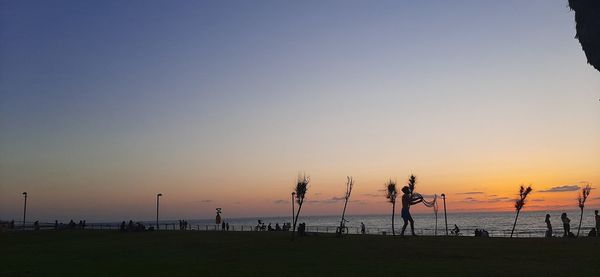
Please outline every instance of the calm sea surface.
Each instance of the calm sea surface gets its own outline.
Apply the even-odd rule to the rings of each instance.
[[[447,215],[449,231],[457,224],[461,230],[463,236],[472,236],[476,228],[487,230],[491,236],[509,236],[515,217],[515,212],[499,212],[487,213],[451,213]],[[367,233],[376,234],[391,233],[391,215],[346,215],[347,225],[350,233],[359,233],[361,221],[366,225]],[[546,212],[531,212],[521,211],[515,231],[519,237],[543,237],[546,229],[544,220]],[[255,227],[260,219],[267,225],[271,223],[274,229],[276,223],[291,222],[291,217],[274,217],[230,218],[224,216],[223,220],[229,223],[231,230],[240,231],[243,227],[245,232]],[[335,227],[340,225],[340,216],[299,216],[299,222],[306,222],[308,231],[329,232],[335,232]],[[413,214],[416,233],[423,235],[434,235],[436,231],[436,215],[432,214]],[[214,219],[204,219],[202,220],[188,220],[191,229],[213,230],[217,227]],[[593,210],[585,210],[581,230],[582,235],[587,235],[590,229],[595,226],[595,222]],[[555,235],[563,235],[563,228],[560,219],[560,212],[550,212],[553,227]],[[580,211],[567,211],[568,216],[571,220],[571,231],[576,234],[579,221]],[[437,217],[437,235],[445,234],[444,214],[442,210]],[[397,231],[401,229],[403,222],[397,210],[395,221],[395,227]],[[161,221],[161,224],[177,224],[176,221]]]

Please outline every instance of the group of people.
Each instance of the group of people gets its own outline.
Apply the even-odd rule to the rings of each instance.
[[[285,222],[281,225],[277,222],[273,228],[273,224],[269,222],[267,226],[262,220],[258,220],[258,224],[255,227],[255,231],[287,231],[291,230],[291,223],[287,222],[286,224]]]
[[[475,229],[474,234],[475,237],[489,237],[489,232],[484,229]]]
[[[570,221],[571,221],[568,217],[566,213],[561,213],[561,220],[563,224],[563,237],[575,237],[575,235],[571,232],[570,227]],[[588,236],[591,237],[600,237],[600,218],[599,211],[595,209],[594,215],[595,213],[595,226],[589,231]],[[552,225],[550,219],[550,215],[546,214],[545,222],[547,227],[546,234],[545,232],[545,237],[549,238],[554,236],[553,231]]]
[[[77,223],[76,223],[72,220],[67,224],[65,224],[61,222],[59,224],[58,220],[55,220],[54,225],[54,229],[57,230],[84,230],[86,226],[86,222],[85,220],[81,220]],[[34,229],[36,225],[34,222]],[[39,227],[39,222],[38,225]]]
[[[300,223],[298,226],[297,230],[298,234],[298,236],[305,236],[306,234],[306,223]]]
[[[227,224],[224,220],[221,224],[221,230],[224,231],[229,231],[229,225],[228,221]]]
[[[149,230],[154,230],[154,227],[146,228],[146,227],[143,223],[139,222],[134,223],[131,219],[127,224],[124,220],[121,222],[120,227],[120,231],[123,232],[141,232]]]
[[[187,220],[179,220],[179,230],[187,230],[188,226],[188,224]]]

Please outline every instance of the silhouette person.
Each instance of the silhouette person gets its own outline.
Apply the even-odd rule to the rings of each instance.
[[[365,234],[366,232],[366,228],[364,223],[362,221],[361,224],[361,234]]]
[[[423,201],[423,198],[421,197],[417,199],[413,199],[410,189],[407,185],[402,188],[403,195],[402,198],[402,204],[401,217],[403,218],[404,224],[402,228],[401,236],[403,236],[406,228],[410,221],[411,232],[413,236],[416,236],[414,229],[414,222],[412,217],[410,213],[410,206],[417,204]]]
[[[548,214],[546,214],[545,222],[547,226],[547,230],[545,236],[547,238],[549,238],[553,236],[553,231],[550,219],[550,215]]]
[[[600,237],[600,218],[599,211],[597,210],[595,210],[595,221],[597,236]]]
[[[222,231],[225,231],[226,227],[226,223],[223,221],[221,225],[222,225],[221,228],[222,226]]]
[[[460,234],[460,230],[458,226],[455,223],[454,225],[454,229],[450,232],[456,236],[458,236]]]
[[[562,213],[561,215],[561,219],[563,223],[564,233],[564,237],[568,237],[570,232],[570,219],[568,218],[566,213]]]

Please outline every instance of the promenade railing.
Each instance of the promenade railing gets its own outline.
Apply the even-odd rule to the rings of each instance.
[[[121,223],[85,223],[85,227],[78,224],[69,226],[68,224],[58,224],[45,222],[40,224],[36,227],[33,222],[26,222],[24,227],[22,222],[16,223],[11,227],[4,221],[0,226],[0,230],[18,231],[53,230],[63,230],[76,229],[117,231],[121,230]],[[187,231],[214,231],[247,232],[268,231],[267,227],[263,228],[255,225],[230,224],[229,229],[225,228],[220,224],[188,224],[181,227],[178,222],[159,223],[159,231],[174,231],[178,230]],[[530,229],[524,230],[515,230],[513,237],[520,238],[545,237],[546,228],[542,228]],[[306,232],[311,233],[336,233],[338,227],[330,225],[306,225]],[[432,228],[415,228],[415,234],[422,236],[445,236],[445,229],[441,228],[436,229]],[[392,235],[392,231],[390,227],[367,227],[364,234],[375,235]],[[485,229],[488,233],[490,237],[510,237],[511,229]],[[361,234],[361,228],[356,226],[349,226],[344,229],[344,233],[351,234]],[[460,236],[474,236],[476,228],[461,228],[460,232]],[[579,237],[586,237],[592,227],[582,227]],[[146,222],[142,222],[146,230],[151,228],[155,229],[157,225]],[[554,231],[554,236],[559,237],[563,236],[563,229],[558,229]],[[400,234],[402,228],[396,228],[396,235]],[[404,234],[410,235],[410,227],[408,227]],[[127,230],[128,224],[125,225]]]

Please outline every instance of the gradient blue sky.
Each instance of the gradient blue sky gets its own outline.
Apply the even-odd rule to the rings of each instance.
[[[379,191],[388,177],[402,181],[412,172],[421,179],[420,192],[456,194],[454,206],[461,209],[511,209],[513,204],[495,201],[472,203],[459,193],[474,191],[511,198],[520,183],[531,183],[540,190],[587,181],[600,185],[600,74],[587,64],[575,35],[573,16],[565,1],[532,1],[0,1],[0,219],[20,218],[23,191],[30,192],[30,217],[43,220],[85,218],[93,220],[152,219],[155,193],[163,192],[165,218],[196,218],[212,216],[217,205],[231,216],[275,215],[287,214],[288,206],[276,204],[288,196],[298,171],[306,171],[313,179],[310,197],[322,202],[306,208],[308,214],[337,214],[339,204],[328,200],[341,194],[346,175],[355,175],[359,203],[349,213],[383,213],[389,209]],[[575,191],[553,194],[538,194],[537,210],[574,207]]]

